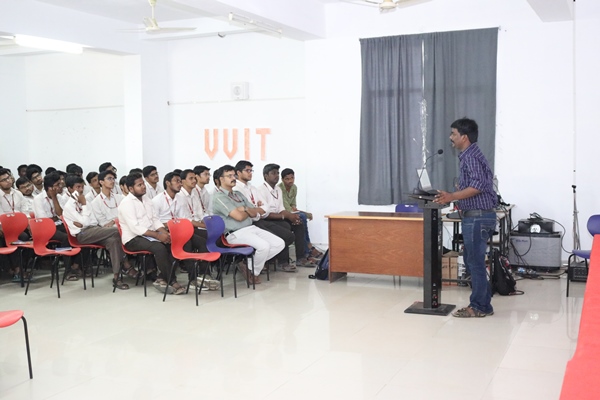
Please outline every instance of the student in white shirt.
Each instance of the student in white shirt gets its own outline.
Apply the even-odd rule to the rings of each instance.
[[[24,206],[22,206],[22,210],[29,218],[33,211],[33,204],[34,196],[32,195],[34,187],[32,183],[24,177],[19,177],[14,185],[18,188],[17,189],[23,196]]]
[[[208,192],[207,187],[211,179],[210,168],[202,165],[197,165],[199,166],[194,167],[193,171],[196,176],[196,186],[192,194],[197,197],[199,201],[202,208],[203,216],[210,215],[212,214],[212,195]]]
[[[34,185],[34,189],[32,194],[34,197],[39,194],[44,190],[43,183],[43,179],[42,170],[38,165],[32,164],[27,167],[26,174],[27,179]]]
[[[164,177],[163,181],[164,191],[152,199],[151,203],[153,206],[155,214],[162,224],[167,228],[167,222],[178,217],[178,212],[181,207],[175,195],[181,190],[182,183],[179,175],[174,174],[173,172],[169,172]],[[149,198],[146,191],[146,198],[149,199]]]
[[[55,240],[60,242],[60,247],[69,247],[68,238],[64,227],[60,218],[63,212],[62,206],[59,200],[60,194],[62,190],[59,173],[55,172],[47,174],[44,178],[44,191],[34,197],[34,213],[36,218],[49,218],[53,219],[56,225],[56,231],[51,240]],[[69,272],[66,280],[73,281],[77,280],[81,274],[78,262],[73,261],[71,257],[63,257],[66,270]]]
[[[305,257],[305,244],[304,240],[305,234],[304,226],[299,215],[285,210],[283,203],[283,194],[281,189],[277,184],[279,181],[279,165],[275,164],[267,164],[263,169],[263,173],[264,183],[258,187],[259,196],[264,205],[264,209],[270,213],[265,219],[276,224],[281,228],[293,231],[295,244],[296,258],[296,266],[313,268],[317,266]]]
[[[114,194],[112,189],[115,185],[116,176],[112,171],[108,170],[98,174],[98,181],[101,187],[101,192],[94,199],[91,203],[92,211],[100,226],[106,227],[115,226],[115,220],[118,216],[118,207],[123,199],[123,196],[119,194]]]
[[[115,175],[115,180],[117,177],[117,168],[113,166],[111,162],[105,162],[100,165],[98,171],[100,173],[104,172],[104,171],[108,170],[112,171]],[[113,194],[123,194],[119,186],[115,185],[112,190]]]
[[[89,185],[84,187],[84,194],[86,198],[87,202],[91,204],[95,197],[101,192],[101,188],[100,184],[98,180],[98,173],[94,171],[90,172],[86,175],[86,180]],[[86,188],[90,188],[86,192]]]
[[[147,190],[145,195],[151,200],[163,191],[163,189],[159,183],[159,175],[155,166],[149,165],[143,168],[142,172]]]
[[[153,253],[159,272],[158,278],[153,285],[160,291],[164,291],[165,287],[169,286],[168,292],[179,295],[185,293],[185,288],[178,283],[172,270],[173,260],[170,249],[171,237],[154,212],[152,202],[144,197],[146,190],[142,174],[134,173],[127,176],[126,183],[129,193],[123,200],[119,206],[119,219],[122,230],[122,241],[127,249],[131,251],[148,251]]]
[[[13,189],[14,178],[8,169],[0,168],[0,214],[23,212],[29,216],[27,209],[27,202],[21,192]],[[21,281],[19,262],[19,258],[16,252],[9,255],[11,267],[11,272],[13,276],[12,281],[17,282]],[[19,235],[19,240],[29,240],[29,236],[25,231]],[[7,245],[2,234],[1,225],[0,227],[0,243],[3,247]],[[25,178],[19,178],[19,180],[23,180],[31,185]],[[28,190],[32,191],[32,187]]]
[[[281,238],[284,242],[285,246],[281,252],[275,257],[277,259],[279,269],[285,272],[297,272],[296,264],[290,262],[289,253],[289,246],[294,242],[295,238],[294,234],[289,227],[285,225],[281,226],[274,222],[266,219],[269,212],[266,206],[263,202],[257,188],[252,185],[251,182],[253,175],[253,164],[246,160],[241,160],[236,164],[235,169],[237,180],[236,184],[233,188],[234,191],[240,191],[252,203],[254,207],[261,207],[266,211],[259,220],[253,222],[254,225],[270,232]]]
[[[69,232],[73,236],[82,244],[93,244],[105,246],[110,255],[113,272],[113,286],[121,290],[125,290],[130,289],[128,285],[122,282],[119,276],[121,262],[125,255],[122,249],[122,245],[120,236],[116,226],[104,227],[100,227],[83,193],[84,183],[82,178],[73,174],[67,176],[66,183],[69,194],[69,198],[64,207],[63,212],[63,217],[69,228]],[[126,259],[124,261],[125,267],[123,268],[124,274],[133,277],[137,277],[137,272]]]

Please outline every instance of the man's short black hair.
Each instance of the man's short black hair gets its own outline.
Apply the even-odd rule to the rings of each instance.
[[[39,174],[43,173],[42,172],[42,170],[39,166],[35,165],[30,165],[27,167],[26,174],[27,179],[31,181],[34,174],[38,173]]]
[[[53,167],[47,167],[45,171],[44,170],[45,175],[47,175],[54,172],[57,172],[57,169]]]
[[[132,168],[129,172],[129,174],[134,173],[139,173],[143,175],[143,170],[140,168]]]
[[[280,166],[276,164],[271,163],[266,165],[265,165],[263,169],[263,176],[264,176],[268,175],[271,171],[280,169]]]
[[[65,181],[65,183],[68,188],[72,188],[76,184],[84,184],[84,180],[79,175],[73,174],[67,174]]]
[[[475,143],[478,139],[478,127],[477,122],[473,120],[466,117],[461,118],[455,121],[451,124],[451,128],[456,129],[460,135],[467,135],[469,139],[470,143]]]
[[[193,168],[193,172],[197,175],[201,175],[204,171],[210,171],[210,168],[207,167],[203,165],[198,165]]]
[[[136,180],[143,178],[142,174],[141,173],[133,172],[135,173],[131,173],[127,176],[126,181],[125,183],[128,188],[133,188]]]
[[[295,175],[294,171],[290,168],[286,168],[282,170],[280,175],[282,179],[289,175]]]
[[[56,172],[51,172],[44,177],[44,190],[48,191],[47,190],[52,187],[55,183],[60,181],[60,175]]]
[[[113,171],[109,170],[106,170],[98,174],[98,178],[99,182],[105,180],[106,176],[110,175],[115,179],[116,179],[116,175]],[[88,175],[89,177],[89,174]]]
[[[180,175],[174,172],[170,172],[166,174],[165,175],[163,179],[163,187],[166,191],[167,187],[167,182],[171,182],[172,180],[175,176],[179,176]]]
[[[235,171],[234,167],[230,165],[224,165],[222,166],[214,172],[213,178],[214,180],[218,180],[223,176],[225,172],[231,171]]]
[[[90,185],[93,178],[99,175],[97,172],[93,171],[91,172],[89,172],[86,176],[86,180]]]
[[[108,169],[113,164],[110,162],[105,162],[100,165],[98,169],[100,173]]]
[[[0,167],[0,176],[7,174],[10,175],[11,173],[11,171],[9,169]]]
[[[236,172],[240,172],[244,170],[247,167],[253,168],[253,164],[250,162],[246,160],[239,160],[235,166],[235,170]]]
[[[185,180],[190,173],[194,174],[195,176],[195,172],[191,169],[184,169],[180,174],[180,178],[183,180]]]
[[[72,163],[66,166],[66,172],[69,174],[76,174],[80,175],[83,174],[83,170],[81,167],[74,163]]]
[[[28,179],[24,177],[21,177],[16,180],[15,184],[17,188],[18,189],[20,185],[30,184],[29,180]]]
[[[157,171],[157,169],[156,167],[152,165],[148,165],[143,168],[142,173],[144,178],[147,178],[153,171]]]
[[[172,172],[178,176],[181,174],[182,170],[180,169],[174,169]]]
[[[23,164],[21,165],[19,165],[17,169],[17,173],[20,174],[21,170],[26,170],[28,166],[29,165]]]
[[[127,176],[122,176],[119,181],[119,186],[126,185],[127,180]]]

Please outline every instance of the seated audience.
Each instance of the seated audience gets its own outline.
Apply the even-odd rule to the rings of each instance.
[[[14,178],[8,169],[0,168],[0,194],[2,195],[2,199],[0,199],[0,214],[5,214],[9,213],[22,212],[28,215],[30,214],[26,211],[27,204],[22,193],[13,189]],[[11,273],[13,282],[21,282],[20,272],[19,259],[18,254],[14,253],[9,256],[11,267]],[[7,245],[6,243],[0,225],[0,245],[3,247]],[[24,231],[19,237],[20,240],[28,240],[30,236]]]
[[[124,177],[120,178],[119,183],[120,190],[122,191],[123,195],[123,196],[127,196],[129,193],[126,182],[126,176],[122,176]]]
[[[113,166],[111,162],[104,162],[106,163],[102,163],[99,167],[99,171],[98,172],[100,173],[107,170],[111,170],[115,175],[116,178],[117,176],[117,168]],[[119,186],[115,185],[112,190],[114,195],[115,194],[123,194]]]
[[[181,208],[175,195],[181,190],[182,185],[180,176],[173,173],[174,172],[169,172],[164,177],[163,181],[164,191],[159,195],[153,198],[151,202],[154,208],[155,214],[162,224],[168,229],[167,222],[178,217],[178,210]]]
[[[212,203],[211,196],[206,187],[209,183],[211,177],[210,168],[202,165],[197,165],[199,166],[194,167],[193,171],[196,176],[196,187],[194,190],[193,195],[197,198],[200,203],[202,210],[204,216],[212,214]]]
[[[77,239],[79,243],[100,245],[105,246],[110,256],[113,272],[113,286],[121,290],[129,289],[128,285],[122,282],[119,276],[121,262],[124,261],[124,274],[134,278],[137,276],[137,272],[124,257],[125,255],[122,249],[122,245],[120,236],[116,226],[107,226],[103,227],[99,225],[83,193],[84,183],[83,179],[75,174],[72,174],[67,177],[66,183],[69,193],[69,198],[64,207],[63,212],[63,216],[69,228],[70,234]]]
[[[178,283],[172,267],[173,261],[170,249],[170,235],[155,214],[151,201],[142,197],[146,194],[146,189],[142,175],[135,173],[127,176],[126,184],[130,193],[123,200],[119,206],[119,219],[122,229],[122,241],[127,249],[131,251],[148,251],[153,253],[159,270],[159,277],[153,284],[159,291],[163,291],[168,285],[168,292],[179,295],[185,293],[185,288]]]
[[[289,253],[289,246],[295,241],[295,236],[288,224],[282,226],[274,221],[270,221],[266,219],[269,213],[265,204],[261,201],[257,188],[252,185],[251,182],[253,175],[253,164],[245,160],[241,160],[236,164],[235,168],[237,180],[236,184],[233,190],[241,192],[253,205],[253,207],[261,207],[265,210],[265,214],[261,215],[261,218],[253,222],[253,224],[274,234],[279,237],[284,241],[285,245],[284,249],[275,257],[278,262],[278,267],[285,272],[297,272],[296,264],[290,262]]]
[[[225,223],[225,234],[228,242],[234,244],[245,244],[255,248],[254,263],[254,277],[251,273],[251,264],[246,267],[237,266],[249,282],[253,280],[255,284],[261,283],[259,275],[266,261],[272,258],[283,250],[285,244],[283,240],[269,232],[252,225],[252,221],[259,218],[261,214],[264,214],[264,210],[251,204],[242,193],[232,191],[236,183],[234,166],[226,165],[216,170],[214,178],[219,180],[220,185],[213,198],[213,213],[223,218]]]
[[[17,174],[19,178],[24,177],[22,178],[26,178],[26,174],[27,166],[26,164],[21,164],[17,169]]]
[[[59,200],[61,190],[60,177],[57,172],[52,172],[44,177],[44,189],[41,193],[34,197],[34,213],[36,218],[50,218],[54,220],[56,227],[56,231],[54,235],[51,239],[59,242],[61,247],[69,247],[68,238],[64,227],[60,218],[63,212],[62,206]],[[68,272],[67,280],[73,281],[77,280],[81,274],[81,271],[78,264],[69,257],[64,257],[64,261],[65,267]]]
[[[267,164],[263,169],[263,176],[264,180],[263,184],[258,187],[259,199],[264,203],[263,207],[269,214],[264,218],[268,221],[279,226],[280,229],[292,230],[294,238],[296,257],[296,266],[301,267],[317,267],[313,261],[306,258],[304,248],[304,238],[305,234],[303,225],[299,215],[285,210],[283,203],[283,198],[281,190],[277,185],[279,178],[279,165],[275,164]]]
[[[311,213],[303,211],[297,209],[296,196],[297,198],[297,188],[295,184],[295,175],[293,169],[287,168],[281,172],[281,177],[282,181],[279,186],[283,194],[283,202],[284,206],[287,211],[299,213],[300,217],[305,228],[305,253],[307,257],[313,257],[316,259],[321,259],[324,253],[321,252],[312,245],[309,235],[307,221],[314,219]]]

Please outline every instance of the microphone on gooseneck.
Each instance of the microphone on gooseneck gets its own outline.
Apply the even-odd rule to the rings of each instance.
[[[417,194],[423,194],[428,193],[422,190],[421,179],[424,171],[425,171],[427,163],[429,160],[437,155],[439,155],[443,154],[444,150],[442,149],[438,149],[437,152],[427,157],[419,174],[416,190],[415,188],[414,193]]]

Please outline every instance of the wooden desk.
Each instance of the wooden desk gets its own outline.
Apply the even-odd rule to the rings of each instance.
[[[347,212],[343,212],[327,216],[329,227],[329,277],[331,282],[343,277],[349,272],[390,275],[423,277],[423,217],[421,213]]]

